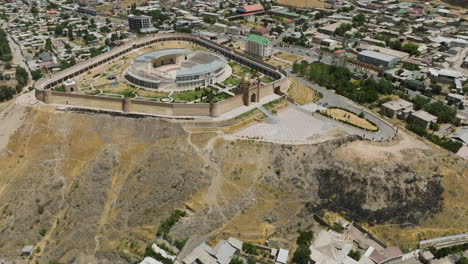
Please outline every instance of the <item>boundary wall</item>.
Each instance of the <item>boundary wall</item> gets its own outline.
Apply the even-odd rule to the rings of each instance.
[[[228,59],[236,62],[275,79],[272,83],[260,86],[258,99],[281,91],[287,88],[286,72],[264,62],[250,56],[236,52],[227,47],[191,34],[156,34],[135,41],[123,46],[115,48],[108,52],[77,64],[54,75],[47,79],[42,79],[35,83],[35,95],[37,99],[45,103],[60,104],[107,109],[128,112],[132,112],[172,116],[208,116],[215,117],[246,104],[242,94],[237,95],[222,101],[214,103],[199,103],[195,104],[175,103],[165,103],[126,98],[116,98],[101,96],[52,91],[51,89],[70,79],[94,69],[104,64],[110,63],[136,49],[167,41],[188,41],[213,51]]]

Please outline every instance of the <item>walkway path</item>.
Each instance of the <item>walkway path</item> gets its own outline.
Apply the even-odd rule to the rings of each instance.
[[[267,122],[272,123],[278,123],[279,121],[279,119],[275,116],[262,105],[258,105],[257,108],[268,117],[268,118]]]

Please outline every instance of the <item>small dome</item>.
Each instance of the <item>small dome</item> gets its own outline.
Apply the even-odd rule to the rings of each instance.
[[[241,80],[241,84],[250,84],[250,80],[251,78],[250,74],[246,73],[246,75],[245,73]]]

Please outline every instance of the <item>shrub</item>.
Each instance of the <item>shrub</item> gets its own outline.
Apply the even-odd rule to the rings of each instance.
[[[292,260],[294,263],[301,264],[309,264],[310,262],[310,258],[311,252],[308,246],[304,245],[300,245],[294,253]]]
[[[313,232],[311,231],[306,231],[298,230],[299,234],[299,236],[296,241],[297,244],[299,245],[303,245],[310,246],[311,242],[313,238]]]
[[[236,256],[235,256],[230,260],[229,264],[244,264],[244,261],[238,257]]]
[[[361,257],[361,253],[359,251],[355,250],[351,250],[348,255],[348,256],[357,261],[359,261]]]
[[[169,234],[170,230],[177,222],[181,217],[185,217],[187,215],[186,212],[185,212],[181,210],[175,209],[170,216],[166,220],[162,221],[157,231],[157,235],[159,236],[162,235],[164,236]]]
[[[425,128],[417,124],[410,123],[405,126],[405,128],[417,134],[418,135],[423,137],[427,135],[427,132]]]
[[[252,244],[248,242],[244,242],[242,246],[242,250],[249,254],[257,254],[257,250],[255,246],[255,245]]]
[[[39,234],[42,236],[44,236],[47,232],[48,231],[44,228],[42,228],[39,230]]]
[[[152,248],[150,243],[145,249],[144,257],[151,257],[163,263],[164,264],[173,264],[173,262],[169,259],[164,258],[162,255],[156,252],[155,253],[153,249]]]
[[[339,233],[342,233],[344,231],[344,227],[341,225],[337,223],[334,223],[331,227],[331,229]]]
[[[176,240],[175,239],[174,244],[179,250],[183,250],[182,249],[185,245],[187,241],[187,239],[183,240]]]

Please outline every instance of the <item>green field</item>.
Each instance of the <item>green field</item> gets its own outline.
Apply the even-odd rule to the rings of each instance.
[[[234,86],[238,85],[241,81],[241,79],[234,76],[231,76],[229,77],[225,80],[223,82],[224,85],[229,86]]]
[[[173,93],[171,97],[177,102],[188,102],[201,98],[203,91],[202,89],[198,90],[194,90],[190,91],[178,92]]]

